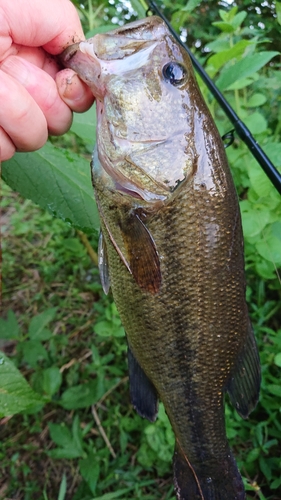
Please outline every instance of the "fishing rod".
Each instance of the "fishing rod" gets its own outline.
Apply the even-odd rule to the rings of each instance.
[[[173,28],[162,12],[153,0],[146,0],[147,5],[149,5],[149,11],[156,14],[163,19],[163,20],[167,25],[170,31],[178,42],[188,53],[192,61],[194,67],[225,113],[233,125],[238,135],[241,139],[245,143],[252,154],[258,162],[272,183],[281,195],[281,175],[255,139],[246,125],[242,122],[237,114],[224,97],[223,95],[213,82],[202,66],[197,60],[194,55],[185,43],[183,43],[179,36]]]

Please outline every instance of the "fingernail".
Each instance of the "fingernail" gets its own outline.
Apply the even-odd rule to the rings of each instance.
[[[79,78],[76,74],[70,76],[65,78],[64,83],[64,87],[62,93],[62,94],[65,99],[69,99],[74,102],[78,101],[82,99],[85,92],[82,84]]]

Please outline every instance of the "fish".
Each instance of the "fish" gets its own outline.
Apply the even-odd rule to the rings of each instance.
[[[246,419],[257,404],[260,384],[260,367],[258,351],[246,304],[243,241],[238,199],[219,132],[198,87],[189,56],[173,37],[164,22],[155,15],[123,26],[68,47],[62,56],[63,65],[72,68],[91,89],[96,99],[97,137],[91,168],[95,197],[100,216],[99,267],[103,288],[106,294],[111,289],[127,337],[129,381],[132,405],[141,416],[153,422],[157,416],[159,399],[163,402],[175,436],[175,447],[173,463],[175,493],[178,500],[244,500],[245,494],[242,479],[226,437],[224,409],[226,393],[240,416]]]

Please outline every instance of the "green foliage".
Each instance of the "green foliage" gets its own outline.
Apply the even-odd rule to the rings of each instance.
[[[59,217],[86,232],[91,233],[99,227],[99,221],[95,203],[93,197],[90,174],[89,162],[82,157],[67,150],[55,147],[48,142],[40,151],[32,153],[24,153],[16,154],[10,161],[3,163],[2,172],[4,180],[15,190],[25,197],[31,199],[42,207],[50,211],[54,216]],[[83,130],[87,129],[88,117],[86,116]]]
[[[4,215],[3,235],[4,283],[4,319],[0,320],[0,347],[5,353],[0,359],[1,388],[9,391],[0,397],[0,413],[8,418],[0,448],[1,469],[8,485],[4,495],[14,497],[17,491],[22,491],[21,499],[96,500],[126,499],[157,500],[174,500],[171,465],[174,437],[162,404],[156,422],[152,424],[141,419],[132,409],[129,402],[124,332],[115,304],[102,294],[97,271],[73,227],[81,229],[91,235],[90,242],[96,252],[98,220],[91,184],[89,163],[95,135],[95,113],[91,112],[75,115],[71,133],[62,139],[53,140],[41,151],[30,154],[18,154],[2,168],[4,178],[11,187],[67,223],[52,218],[50,214],[35,208],[30,201],[19,200],[7,189],[1,204]],[[227,151],[240,200],[244,232],[249,307],[259,346],[263,378],[260,403],[248,420],[243,421],[229,405],[226,409],[227,434],[243,475],[248,499],[277,500],[281,497],[281,428],[280,419],[281,397],[280,383],[281,367],[280,286],[275,270],[281,265],[281,203],[279,195],[242,142],[237,139]],[[228,100],[248,126],[277,168],[281,169],[281,151],[280,144],[281,122],[280,93],[281,77],[276,55],[280,49],[276,41],[274,47],[258,27],[259,18],[251,1],[235,2],[244,9],[231,8],[223,1],[219,11],[215,10],[213,1],[178,1],[175,5],[165,0],[165,12],[177,29],[188,28],[190,42],[200,41],[202,59],[208,72],[224,92]],[[88,0],[79,10],[85,31],[92,34],[109,29],[112,17],[135,18],[126,6],[119,14],[115,3],[110,2],[104,15],[100,2]],[[208,91],[199,83],[222,135],[232,127]],[[276,31],[271,8],[260,5],[267,33]],[[145,2],[133,0],[133,9],[142,18],[145,14]],[[276,2],[276,12],[280,18],[280,4]],[[44,471],[37,472],[38,459]],[[22,413],[9,420],[10,414]],[[86,160],[80,153],[86,151]]]
[[[4,353],[0,352],[0,376],[1,380],[0,397],[0,417],[12,415],[20,412],[29,410],[35,407],[40,407],[41,399],[30,387],[24,377],[9,358]]]
[[[237,14],[237,7],[233,7],[229,12],[218,11],[223,23],[229,22],[233,29],[227,29],[219,23],[212,23],[222,31],[216,41],[207,45],[214,52],[208,59],[206,69],[215,79],[216,84],[222,89],[227,90],[225,94],[230,103],[255,136],[275,166],[281,170],[281,154],[279,130],[281,117],[280,111],[276,108],[276,115],[269,109],[265,84],[266,80],[268,88],[280,74],[274,69],[270,69],[260,75],[256,73],[267,64],[278,53],[259,49],[262,41],[257,35],[245,37],[242,25],[247,19],[247,13],[242,11]],[[258,275],[265,279],[275,280],[274,287],[279,287],[275,272],[281,263],[281,245],[279,227],[281,216],[281,198],[261,168],[241,141],[236,140],[234,147],[227,149],[228,156],[241,200],[241,209],[246,251],[246,261],[247,267],[254,268]],[[230,125],[204,87],[202,87],[205,97],[209,102],[220,131],[224,133]]]

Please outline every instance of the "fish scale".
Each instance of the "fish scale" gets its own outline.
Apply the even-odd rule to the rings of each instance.
[[[260,371],[258,354],[245,300],[245,286],[242,229],[237,197],[219,134],[197,85],[188,56],[172,37],[164,23],[155,16],[123,27],[68,48],[62,57],[64,64],[74,69],[90,87],[98,100],[97,146],[93,156],[92,179],[101,222],[99,265],[103,285],[106,294],[110,286],[128,339],[128,364],[132,404],[140,415],[154,421],[157,415],[158,398],[162,401],[175,435],[174,482],[177,500],[245,500],[242,480],[226,438],[224,411],[224,399],[226,391],[239,414],[245,418],[256,405],[260,386]]]

